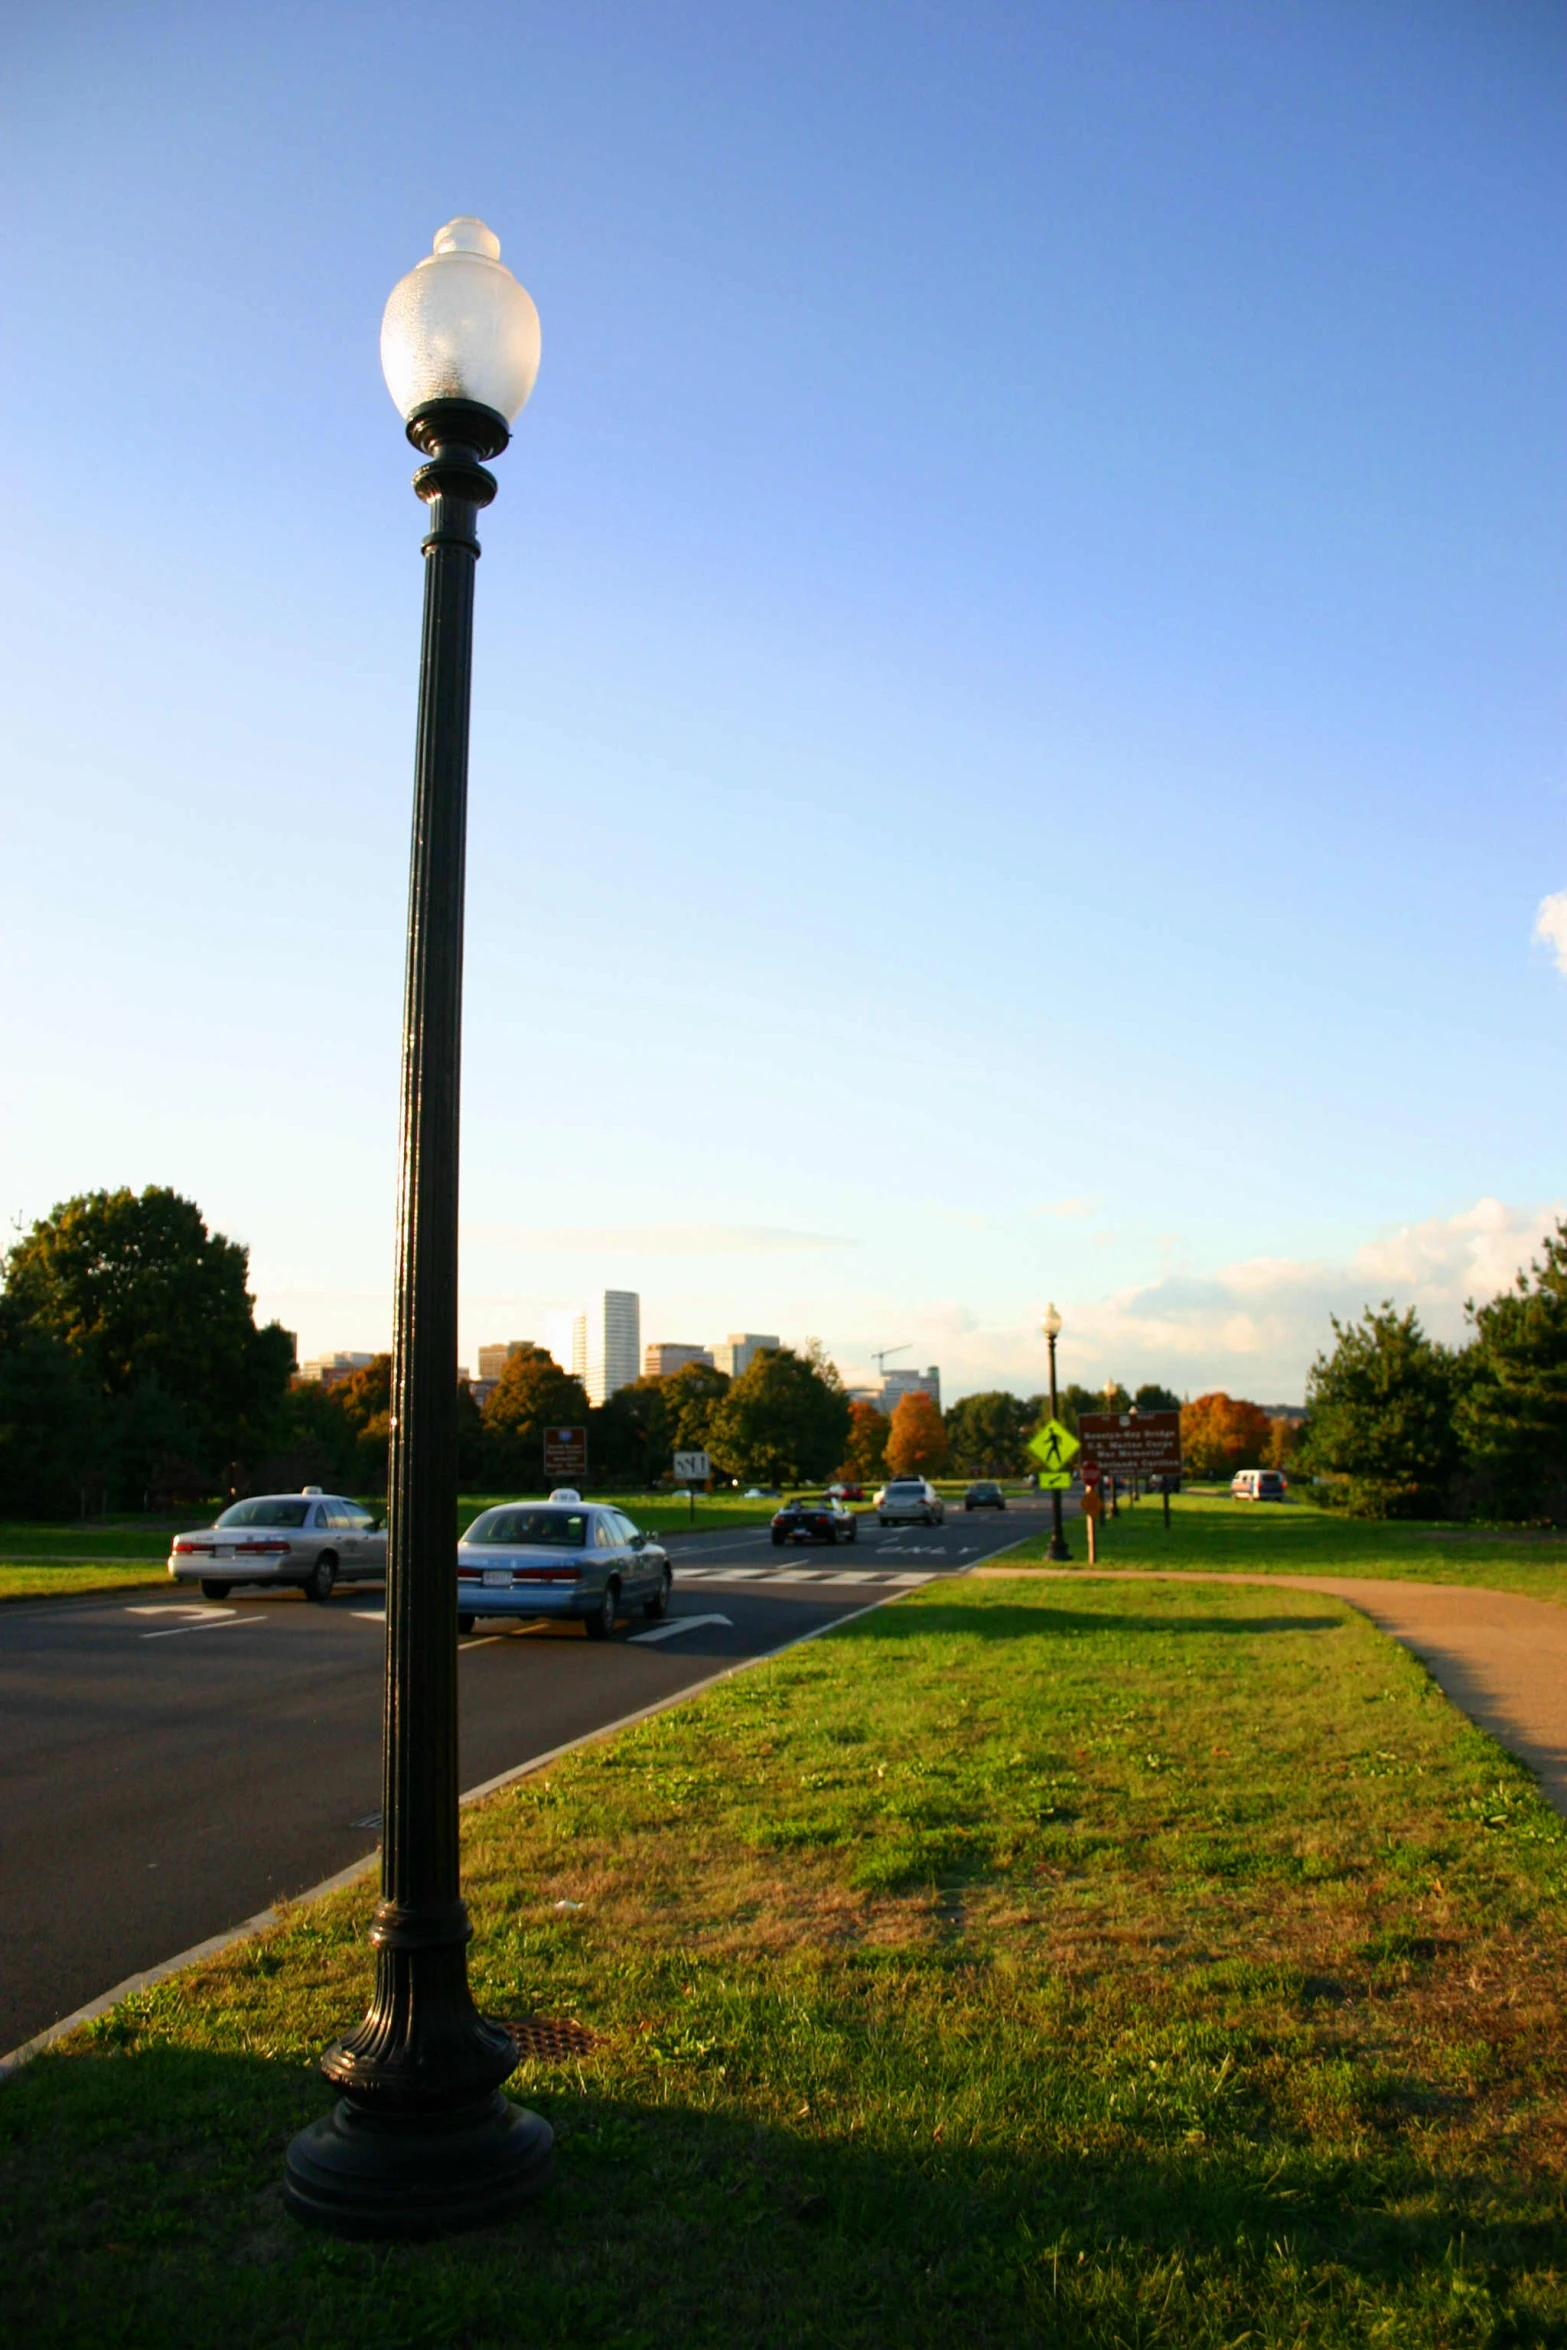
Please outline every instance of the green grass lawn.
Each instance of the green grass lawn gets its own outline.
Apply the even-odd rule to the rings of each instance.
[[[1567,1602],[1567,1541],[1496,1528],[1378,1522],[1346,1518],[1294,1499],[1282,1505],[1237,1502],[1222,1494],[1186,1493],[1172,1499],[1170,1528],[1164,1529],[1160,1500],[1146,1497],[1133,1508],[1123,1499],[1118,1516],[1101,1524],[1100,1563],[1107,1567],[1158,1567],[1243,1573],[1291,1573],[1412,1579],[1481,1586]],[[1048,1537],[1040,1533],[1006,1555],[1008,1566],[1043,1559]],[[1087,1571],[1086,1529],[1074,1518],[1067,1528],[1073,1567]]]
[[[1567,1832],[1523,1771],[1452,1711],[1420,1668],[1349,1609],[1305,1593],[1083,1584],[939,1583],[560,1764],[464,1815],[475,1988],[493,2014],[575,2018],[595,2039],[577,2060],[524,2066],[516,2087],[558,2130],[559,2186],[506,2228],[425,2248],[347,2246],[298,2231],[279,2200],[285,2141],[327,2101],[313,2059],[367,1998],[367,1887],[292,1912],[269,1934],[132,2002],[0,2091],[0,2339],[33,2345],[398,2345],[789,2346],[1093,2345],[1095,2350],[1567,2342],[1566,2027]]]

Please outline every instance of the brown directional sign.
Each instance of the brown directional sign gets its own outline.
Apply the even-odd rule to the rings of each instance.
[[[584,1477],[587,1469],[587,1430],[580,1427],[546,1427],[543,1438],[543,1466],[545,1477]]]
[[[1181,1473],[1180,1412],[1149,1412],[1126,1414],[1079,1414],[1078,1427],[1085,1473],[1090,1466],[1116,1476],[1141,1479]]]

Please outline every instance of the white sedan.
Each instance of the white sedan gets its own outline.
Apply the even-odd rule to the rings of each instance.
[[[944,1502],[930,1483],[922,1477],[891,1478],[875,1495],[873,1504],[882,1525],[901,1522],[919,1522],[933,1526],[944,1522],[945,1511]]]
[[[386,1533],[373,1514],[354,1501],[311,1486],[295,1494],[254,1497],[231,1505],[211,1526],[175,1536],[167,1567],[173,1579],[199,1581],[204,1597],[220,1601],[240,1584],[263,1583],[296,1586],[311,1600],[324,1604],[338,1581],[384,1580],[386,1571]]]

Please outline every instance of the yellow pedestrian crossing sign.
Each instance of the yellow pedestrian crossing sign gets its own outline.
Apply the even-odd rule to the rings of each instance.
[[[1029,1441],[1028,1451],[1041,1465],[1039,1484],[1043,1489],[1064,1488],[1071,1484],[1070,1464],[1081,1448],[1078,1439],[1059,1421],[1052,1419],[1045,1421]]]

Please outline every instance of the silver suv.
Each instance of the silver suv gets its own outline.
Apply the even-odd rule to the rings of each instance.
[[[874,1499],[881,1525],[899,1522],[921,1522],[933,1526],[944,1522],[944,1503],[928,1480],[918,1477],[890,1479]]]
[[[371,1512],[352,1500],[308,1486],[298,1493],[249,1498],[230,1506],[210,1527],[175,1536],[167,1566],[174,1579],[199,1581],[204,1597],[220,1601],[240,1584],[263,1583],[300,1587],[311,1601],[325,1603],[337,1581],[384,1580],[386,1571],[386,1531]]]

